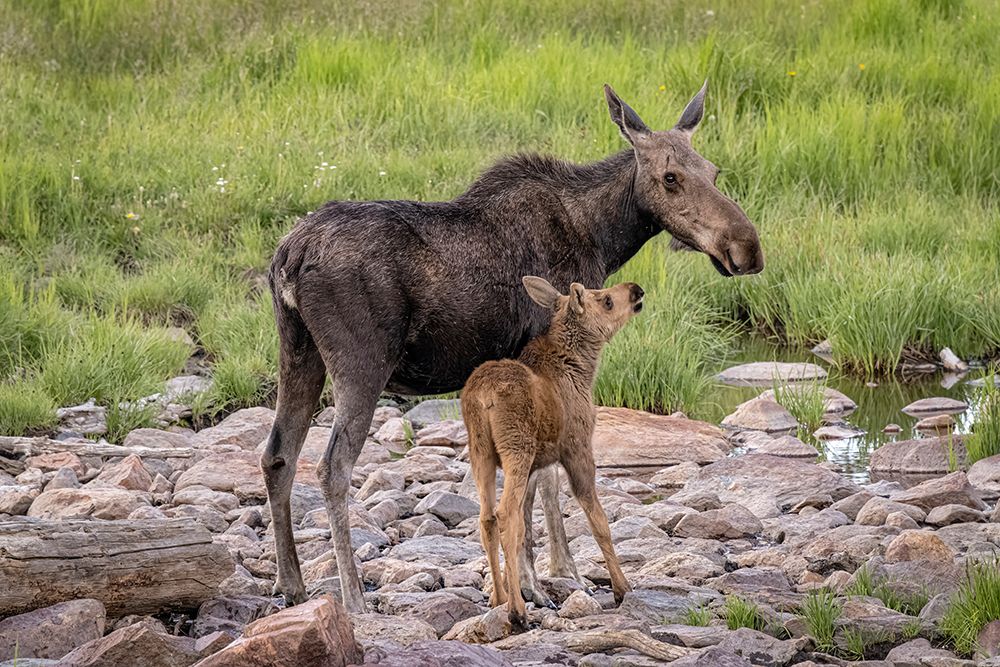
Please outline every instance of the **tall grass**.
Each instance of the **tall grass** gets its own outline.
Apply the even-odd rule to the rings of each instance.
[[[954,595],[939,625],[944,636],[953,643],[957,651],[966,655],[975,654],[978,649],[977,638],[979,633],[986,624],[993,620],[1000,618],[1000,563],[993,559],[987,561],[969,564],[965,578]]]
[[[972,433],[964,440],[970,464],[981,459],[1000,454],[1000,388],[995,381],[995,377],[992,373],[986,376],[984,386],[981,391],[978,408]]]
[[[829,338],[843,368],[866,376],[894,371],[906,355],[926,355],[946,344],[964,357],[989,357],[1000,351],[1000,177],[1000,127],[992,110],[1000,107],[995,38],[1000,22],[997,0],[910,3],[903,0],[821,0],[801,6],[719,0],[710,9],[691,3],[448,0],[432,3],[346,0],[333,9],[321,0],[191,3],[114,0],[2,3],[0,9],[0,206],[0,376],[52,378],[66,362],[59,340],[85,335],[82,323],[94,312],[132,337],[137,328],[181,324],[207,349],[216,377],[215,399],[223,406],[247,405],[272,395],[274,378],[273,324],[259,294],[261,274],[277,239],[303,214],[334,198],[453,198],[485,166],[502,154],[534,149],[578,161],[596,160],[623,147],[599,92],[608,80],[653,128],[667,128],[706,76],[710,81],[707,116],[694,141],[698,150],[724,169],[718,185],[741,203],[759,229],[768,267],[760,276],[727,280],[717,275],[702,255],[667,255],[658,239],[617,275],[643,284],[651,307],[610,346],[597,387],[602,402],[700,413],[712,398],[708,378],[731,344],[734,325],[767,331],[796,346]],[[137,390],[123,381],[116,394]]]
[[[806,599],[801,610],[810,634],[814,639],[818,648],[822,651],[830,651],[834,646],[835,625],[841,614],[841,606],[833,592],[826,590],[812,592]]]

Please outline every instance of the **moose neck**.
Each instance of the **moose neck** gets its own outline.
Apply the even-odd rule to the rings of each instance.
[[[564,205],[576,230],[594,245],[596,257],[603,270],[602,281],[621,267],[651,238],[660,231],[660,227],[649,215],[642,212],[637,205],[634,191],[637,168],[634,151],[630,149],[611,156],[600,162],[575,168],[575,177],[565,189]]]
[[[604,343],[593,336],[560,322],[553,322],[548,331],[528,344],[522,352],[519,359],[537,372],[569,383],[577,392],[591,396]]]

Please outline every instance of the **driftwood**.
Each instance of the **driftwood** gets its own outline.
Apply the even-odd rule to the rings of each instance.
[[[49,453],[70,452],[82,457],[91,456],[106,458],[111,457],[123,457],[134,455],[144,458],[191,458],[195,451],[191,448],[167,448],[127,447],[103,443],[97,443],[84,440],[71,440],[61,441],[43,437],[14,437],[0,436],[0,457],[17,458]]]
[[[656,659],[669,662],[694,653],[695,649],[677,646],[656,640],[636,629],[627,629],[623,630],[597,630],[577,631],[567,634],[564,643],[567,649],[578,653],[585,654],[608,651],[621,648],[629,648]]]
[[[155,613],[170,609],[190,609],[216,594],[218,585],[235,570],[227,547],[214,542],[206,528],[189,519],[152,519],[139,521],[27,520],[0,522],[0,618],[72,599],[93,598],[103,602],[111,616]]]

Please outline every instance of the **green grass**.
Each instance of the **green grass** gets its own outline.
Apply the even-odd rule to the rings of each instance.
[[[964,441],[968,456],[969,465],[981,459],[1000,454],[1000,388],[996,385],[994,380],[995,376],[991,373],[985,377],[985,384],[981,391],[978,410],[976,415],[972,433]]]
[[[828,590],[815,591],[808,596],[803,604],[802,611],[810,636],[814,639],[818,649],[822,651],[830,651],[834,646],[835,624],[841,613],[841,607],[834,594]]]
[[[713,618],[712,612],[707,608],[702,606],[687,609],[681,617],[680,621],[683,625],[700,627],[704,627],[708,626]]]
[[[772,387],[775,401],[787,409],[795,418],[800,425],[800,434],[804,435],[811,434],[822,425],[825,412],[825,399],[824,392],[826,384],[817,382],[782,383],[775,380]]]
[[[977,639],[978,634],[987,623],[1000,617],[1000,561],[993,559],[982,562],[969,564],[965,578],[952,598],[939,627],[944,636],[952,643],[957,651],[965,655],[972,655],[978,650]]]
[[[128,397],[177,370],[174,360],[125,376],[115,370],[67,379],[71,393],[53,380],[70,365],[87,366],[71,351],[101,347],[86,323],[97,317],[131,341],[140,329],[180,324],[206,349],[216,382],[210,409],[225,410],[272,400],[275,380],[274,316],[260,291],[270,252],[296,219],[329,199],[404,198],[428,200],[453,197],[499,155],[534,149],[578,161],[598,160],[624,145],[608,117],[600,86],[607,80],[654,128],[668,128],[706,76],[710,81],[706,118],[694,141],[697,149],[723,169],[719,187],[740,202],[760,231],[768,268],[759,276],[730,280],[717,276],[703,255],[667,253],[665,237],[652,242],[614,278],[641,282],[650,307],[609,346],[597,385],[599,401],[701,415],[711,413],[711,373],[729,351],[735,331],[760,330],[796,346],[829,338],[844,372],[873,375],[895,371],[905,354],[928,355],[947,345],[964,357],[994,357],[1000,349],[1000,128],[992,111],[1000,105],[998,0],[821,0],[802,6],[720,0],[707,7],[688,3],[486,2],[399,3],[347,0],[334,9],[319,0],[162,3],[145,0],[64,0],[0,4],[0,128],[0,344],[0,379],[14,394],[31,385],[44,410],[19,410],[4,428],[39,427],[40,414],[72,393]]]
[[[726,597],[723,609],[723,615],[730,630],[735,630],[741,628],[747,628],[762,631],[766,628],[767,624],[758,606],[754,603],[736,595],[731,595]]]
[[[844,594],[872,597],[879,599],[886,607],[905,614],[913,616],[917,616],[929,600],[929,595],[924,589],[916,590],[906,590],[905,586],[886,580],[877,580],[869,568],[862,566],[856,572],[850,585],[844,590]]]

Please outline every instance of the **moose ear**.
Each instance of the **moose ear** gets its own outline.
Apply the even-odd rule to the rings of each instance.
[[[569,303],[570,309],[577,315],[584,313],[584,300],[586,291],[584,286],[579,283],[572,283],[570,288]]]
[[[637,137],[649,134],[650,130],[632,108],[620,99],[609,85],[605,83],[604,88],[605,95],[609,108],[611,118],[618,126],[623,137],[634,146]]]
[[[535,276],[523,276],[522,282],[530,298],[539,305],[553,310],[561,295],[549,282],[542,278]]]
[[[704,101],[707,88],[708,80],[706,79],[702,87],[691,100],[686,107],[675,127],[677,129],[689,134],[693,134],[703,118],[704,112]]]

